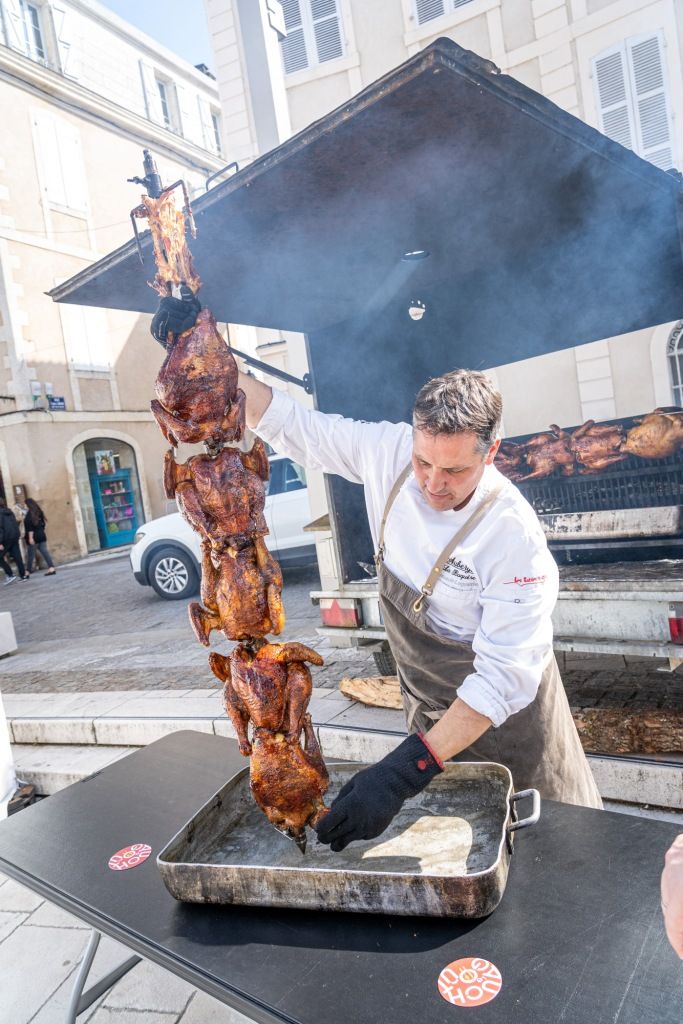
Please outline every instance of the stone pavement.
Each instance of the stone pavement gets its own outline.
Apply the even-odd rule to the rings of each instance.
[[[85,949],[90,931],[87,925],[6,876],[0,874],[0,1019],[3,1024],[63,1024],[79,961]],[[78,1018],[78,1024],[247,1024],[247,1018],[156,965],[143,960]],[[110,938],[102,937],[86,987],[94,983],[130,955],[130,950]]]
[[[119,691],[124,690],[209,689],[217,685],[207,665],[207,651],[197,642],[189,626],[185,601],[166,601],[134,580],[127,556],[91,559],[60,568],[55,577],[34,576],[27,582],[0,589],[0,611],[11,611],[20,651],[0,661],[0,689],[4,694],[21,693]],[[683,668],[673,675],[656,669],[666,663],[646,659],[558,653],[558,659],[572,707],[683,708]],[[357,649],[337,649],[318,636],[319,611],[310,601],[309,592],[319,586],[316,570],[285,570],[284,601],[288,620],[281,639],[297,639],[317,649],[325,659],[325,666],[314,669],[314,686],[335,688],[343,676],[372,675],[376,672],[372,655]],[[233,645],[213,635],[211,648],[227,653]]]

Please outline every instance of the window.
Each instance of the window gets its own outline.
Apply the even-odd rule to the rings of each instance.
[[[271,460],[270,467],[270,478],[267,484],[267,495],[271,496],[303,489],[307,486],[306,477],[304,468],[287,458]]]
[[[215,151],[218,155],[222,155],[221,131],[220,126],[220,118],[218,113],[214,111],[211,111],[211,122],[213,134],[213,142],[215,147]]]
[[[39,9],[36,5],[20,0],[20,5],[26,54],[34,60],[39,61],[46,61],[46,55],[42,35]]]
[[[88,207],[85,171],[79,131],[71,122],[42,110],[34,114],[36,159],[45,194],[51,207],[57,207],[82,216],[86,214]]]
[[[417,17],[418,22],[420,25],[439,17],[446,13],[464,6],[472,1],[470,0],[415,0]]]
[[[610,138],[666,171],[674,165],[673,138],[665,72],[663,38],[660,32],[651,36],[631,38],[605,52],[593,60],[593,68],[601,130]]]
[[[172,124],[167,85],[164,81],[157,79],[156,82],[161,106],[162,122],[166,128],[171,128]]]
[[[285,72],[289,74],[317,64],[333,60],[343,55],[343,46],[341,34],[341,21],[336,0],[283,0],[283,7],[287,36],[281,43]]]
[[[105,310],[94,307],[86,307],[63,303],[59,307],[65,350],[69,366],[74,370],[107,372],[111,371],[108,340],[108,328]]]
[[[683,321],[680,321],[672,332],[667,345],[667,353],[672,384],[673,404],[683,409]]]

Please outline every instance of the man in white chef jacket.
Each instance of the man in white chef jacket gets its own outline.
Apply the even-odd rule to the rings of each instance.
[[[502,410],[501,397],[483,373],[459,369],[426,383],[416,398],[412,423],[367,423],[307,409],[282,392],[241,373],[239,383],[246,396],[246,424],[276,450],[308,468],[339,475],[364,487],[367,512],[375,548],[383,620],[398,672],[410,735],[389,756],[353,776],[317,827],[319,839],[339,851],[355,839],[371,839],[381,834],[406,800],[424,788],[450,758],[492,760],[509,766],[517,789],[536,787],[544,797],[594,807],[603,806],[576,731],[553,654],[551,616],[558,593],[558,572],[535,513],[516,487],[494,467]],[[200,302],[190,294],[181,298],[163,298],[151,327],[153,336],[165,345],[169,331],[177,333],[192,327]]]
[[[559,574],[534,511],[521,494],[494,466],[502,409],[501,397],[484,374],[460,369],[426,383],[417,397],[412,424],[356,421],[307,409],[282,392],[242,374],[239,386],[245,391],[247,424],[274,449],[308,468],[337,474],[364,487],[367,512],[376,549],[381,602],[389,643],[397,663],[410,737],[379,763],[358,773],[342,791],[318,827],[318,837],[338,851],[353,840],[374,838],[386,828],[406,798],[419,792],[440,771],[446,758],[495,760],[510,767],[516,788],[538,787],[542,796],[600,808],[601,802],[573,722],[553,653],[551,615],[557,598]]]

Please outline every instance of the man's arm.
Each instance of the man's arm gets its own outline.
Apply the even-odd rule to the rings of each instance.
[[[246,397],[246,420],[247,426],[253,429],[260,421],[271,403],[273,396],[272,388],[252,376],[239,371],[238,387],[242,389]]]
[[[471,745],[491,727],[492,723],[490,719],[472,708],[460,698],[456,698],[442,717],[425,735],[425,741],[442,762],[456,755]]]

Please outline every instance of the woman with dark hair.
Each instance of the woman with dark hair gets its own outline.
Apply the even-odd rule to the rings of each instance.
[[[26,498],[26,504],[29,510],[24,520],[27,548],[28,573],[33,572],[34,561],[38,562],[36,552],[39,551],[48,569],[45,575],[54,575],[56,571],[47,543],[45,527],[47,522],[46,516],[36,501],[31,498]]]

